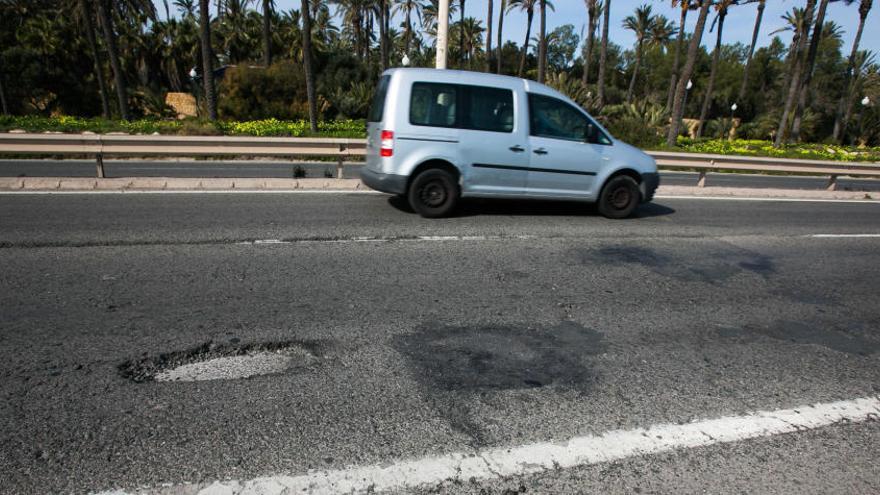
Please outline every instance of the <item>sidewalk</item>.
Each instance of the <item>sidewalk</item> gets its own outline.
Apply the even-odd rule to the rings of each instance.
[[[97,178],[25,177],[21,178],[0,178],[0,192],[49,192],[54,191],[77,192],[108,192],[217,191],[365,191],[371,191],[357,179],[302,178],[298,179],[266,178],[162,178],[156,177],[95,179]],[[660,197],[718,197],[784,199],[851,200],[880,200],[876,193],[845,191],[751,188],[679,186],[661,186],[656,193]]]

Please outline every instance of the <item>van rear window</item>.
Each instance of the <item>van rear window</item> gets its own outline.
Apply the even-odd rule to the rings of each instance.
[[[390,80],[390,76],[381,76],[378,84],[371,106],[368,118],[368,122],[380,122],[383,120],[384,108]]]

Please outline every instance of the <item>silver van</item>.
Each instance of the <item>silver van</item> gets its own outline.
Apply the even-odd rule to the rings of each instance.
[[[542,84],[513,77],[462,71],[426,69],[391,69],[382,74],[369,114],[366,164],[361,173],[362,181],[372,189],[406,197],[414,210],[426,218],[450,215],[461,197],[490,197],[577,200],[598,203],[599,212],[609,218],[624,218],[631,215],[640,202],[650,201],[659,183],[656,162],[641,150],[615,139],[586,112],[564,95]]]

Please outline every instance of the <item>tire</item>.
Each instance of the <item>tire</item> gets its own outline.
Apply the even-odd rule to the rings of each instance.
[[[457,204],[460,196],[460,189],[452,174],[442,169],[429,169],[420,173],[413,179],[408,192],[408,200],[411,207],[424,218],[438,218],[447,216],[453,211]]]
[[[604,185],[599,197],[598,204],[598,212],[609,219],[622,219],[631,216],[639,204],[641,199],[641,195],[638,184],[633,178],[625,175],[620,175],[612,178]]]

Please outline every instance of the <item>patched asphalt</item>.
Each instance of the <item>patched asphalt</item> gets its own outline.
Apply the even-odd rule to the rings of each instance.
[[[303,472],[544,441],[560,441],[575,436],[880,394],[879,239],[817,239],[804,236],[820,233],[880,233],[880,204],[666,200],[642,209],[639,219],[607,221],[581,205],[507,202],[469,204],[457,218],[427,222],[382,195],[141,195],[133,196],[0,196],[0,432],[0,469],[3,493],[75,492]],[[880,490],[875,465],[877,426],[870,422],[518,478],[429,488],[451,493],[572,492],[869,492]],[[132,379],[131,369],[145,373],[204,354],[225,356],[292,343],[307,349],[314,359],[281,373],[243,379],[177,383]],[[498,236],[487,240],[360,242],[296,242],[303,239],[440,235]],[[290,239],[290,245],[237,244],[254,239]]]

